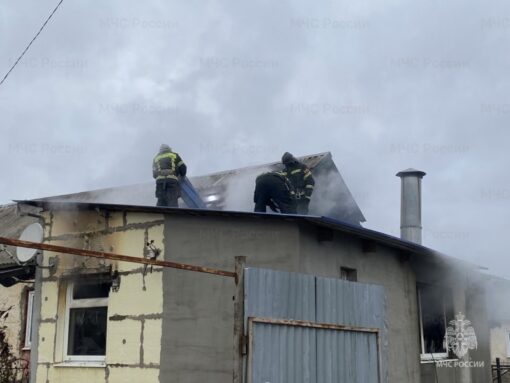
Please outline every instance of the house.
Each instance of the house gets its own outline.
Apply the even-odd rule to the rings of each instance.
[[[3,351],[0,360],[0,367],[3,371],[4,376],[13,377],[20,379],[28,375],[28,366],[30,358],[31,339],[30,335],[31,329],[31,310],[33,298],[33,290],[31,281],[34,276],[34,267],[31,265],[23,267],[17,264],[14,257],[8,255],[14,253],[14,248],[7,247],[6,251],[0,252],[0,347]],[[0,207],[0,236],[18,238],[25,227],[37,220],[27,215],[20,217],[15,204]],[[18,283],[20,281],[27,283]]]
[[[305,216],[255,213],[244,211],[153,207],[148,204],[129,204],[117,199],[115,193],[109,193],[110,203],[89,194],[19,202],[20,206],[40,209],[45,244],[119,254],[143,259],[160,254],[158,259],[228,271],[222,276],[106,259],[46,251],[38,257],[35,287],[31,374],[32,382],[219,382],[232,381],[235,359],[242,360],[247,381],[274,381],[273,376],[285,376],[294,382],[352,380],[358,382],[483,382],[491,380],[488,317],[486,306],[484,278],[477,267],[419,245],[421,225],[403,225],[404,240],[360,226],[362,214],[347,220],[317,215]],[[459,356],[450,351],[455,340],[443,343],[451,320],[461,321],[464,314],[477,338],[477,345]],[[403,216],[410,223],[420,217],[417,199],[405,193],[419,193],[421,175],[412,169],[403,175]],[[246,256],[244,292],[239,295],[239,286],[232,277],[238,256]],[[244,304],[240,343],[234,342],[234,329],[239,314],[232,299]],[[221,201],[228,206],[228,192],[215,190],[211,202]]]

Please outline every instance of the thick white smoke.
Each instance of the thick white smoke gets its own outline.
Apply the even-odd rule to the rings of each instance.
[[[275,170],[274,168],[267,166],[269,167],[256,167],[258,168],[244,170],[234,177],[230,177],[225,188],[225,203],[224,210],[241,211],[254,211],[254,201],[253,201],[255,186],[255,181],[258,175],[267,172]]]

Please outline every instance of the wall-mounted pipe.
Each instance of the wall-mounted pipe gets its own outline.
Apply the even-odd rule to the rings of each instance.
[[[165,267],[217,275],[236,278],[236,273],[234,272],[211,268],[174,262],[146,258],[142,258],[110,253],[79,249],[41,243],[26,241],[4,237],[0,237],[0,244],[28,248],[50,251],[60,253],[114,260],[128,262]]]

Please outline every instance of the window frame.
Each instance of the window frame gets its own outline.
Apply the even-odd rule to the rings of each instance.
[[[419,323],[420,329],[420,358],[422,362],[441,360],[449,359],[449,350],[448,339],[446,336],[446,352],[442,353],[425,353],[425,347],[423,325],[422,309],[421,298],[421,289],[419,285],[417,288],[418,298]],[[442,296],[442,307],[443,319],[445,327],[445,336],[446,334],[448,324],[446,316],[445,300]]]
[[[27,296],[27,309],[25,317],[25,336],[23,350],[31,350],[32,340],[33,314],[33,310],[34,294],[35,294],[34,290],[29,290]]]
[[[105,348],[105,355],[68,355],[69,340],[70,310],[76,308],[87,308],[104,307],[108,308],[108,303],[109,297],[99,298],[73,299],[73,294],[74,288],[76,281],[72,281],[67,284],[66,291],[65,319],[64,322],[64,342],[63,346],[64,362],[77,362],[92,363],[105,362],[106,352]]]

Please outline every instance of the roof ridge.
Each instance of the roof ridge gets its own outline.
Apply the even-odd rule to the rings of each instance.
[[[44,197],[36,198],[31,200],[37,201],[40,200],[51,200],[55,199],[66,198],[83,194],[87,193],[91,193],[111,191],[121,188],[128,187],[132,187],[150,184],[151,182],[142,182],[144,183],[139,183],[116,186],[109,187],[90,190],[81,191],[70,193]],[[256,165],[252,165],[245,167],[211,173],[188,177],[192,180],[198,178],[216,176],[232,174],[237,172],[241,170],[252,169],[264,166],[273,166],[279,163],[279,161],[274,161],[274,162]],[[328,155],[331,156],[330,151],[322,152],[298,157],[299,160],[304,159],[318,157],[323,156],[325,159]]]
[[[239,168],[227,170],[211,173],[190,177],[191,178],[208,177],[212,176],[232,174],[241,170],[254,169],[264,166],[272,166],[277,164],[281,164],[281,160],[268,163],[263,163],[256,165],[251,165]],[[329,151],[297,157],[297,159],[301,160],[310,158],[319,157],[321,156],[325,158],[329,155],[331,155],[331,151]]]

